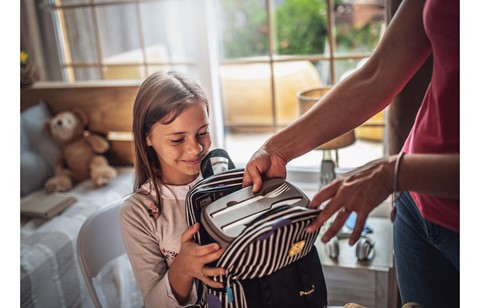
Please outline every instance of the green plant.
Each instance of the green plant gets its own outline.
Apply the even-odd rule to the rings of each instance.
[[[278,53],[284,55],[320,54],[324,51],[327,29],[327,23],[326,4],[324,0],[286,0],[274,11],[276,38],[275,47]],[[222,53],[225,58],[233,58],[267,55],[269,46],[267,15],[264,7],[256,0],[239,1],[235,0],[224,0],[218,2],[221,15],[221,29]]]
[[[278,0],[278,5],[273,11],[274,37],[275,52],[280,55],[307,55],[324,54],[327,37],[328,20],[327,15],[327,0]],[[221,50],[224,58],[235,58],[267,55],[269,46],[267,9],[262,5],[263,1],[253,0],[222,0],[217,2],[219,6],[222,45]],[[377,46],[383,21],[383,19],[372,16],[372,20],[359,27],[353,27],[350,15],[342,22],[337,22],[335,26],[336,52],[342,53],[347,52],[370,52]],[[347,5],[345,0],[334,0],[334,7]],[[342,14],[354,14],[350,11]],[[336,16],[339,12],[334,13]]]
[[[276,9],[276,21],[277,40],[276,44],[278,53],[282,55],[294,55],[317,54],[322,54],[324,50],[327,32],[327,19],[326,4],[325,0],[287,0]]]
[[[336,46],[338,52],[369,52],[375,49],[378,43],[381,29],[383,21],[373,21],[359,28],[353,28],[349,25],[342,24],[336,26]]]
[[[268,45],[267,17],[265,9],[261,6],[257,0],[247,0],[243,1],[231,0],[218,1],[220,11],[221,21],[220,19],[222,29],[221,34],[221,38],[222,44],[221,49],[224,58],[237,58],[264,55],[268,53]]]

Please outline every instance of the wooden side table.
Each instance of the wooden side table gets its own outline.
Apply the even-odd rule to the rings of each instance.
[[[368,261],[358,261],[355,252],[355,245],[349,246],[348,239],[343,239],[339,240],[339,256],[337,260],[333,260],[326,254],[324,245],[320,240],[321,236],[319,236],[316,245],[321,260],[326,281],[329,305],[338,305],[342,306],[348,303],[356,303],[371,308],[398,308],[398,293],[395,270],[393,252],[393,226],[391,221],[385,218],[371,217],[367,219],[367,224],[373,229],[373,233],[368,235],[374,242],[375,255],[373,259]]]

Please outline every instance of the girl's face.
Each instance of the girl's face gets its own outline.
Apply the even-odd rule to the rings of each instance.
[[[153,147],[159,160],[162,173],[162,179],[165,184],[178,185],[188,184],[197,178],[200,171],[200,164],[202,159],[208,152],[211,145],[211,138],[209,132],[209,125],[207,112],[205,106],[199,103],[196,103],[186,109],[171,123],[167,125],[157,122],[152,128],[147,140],[147,145]]]

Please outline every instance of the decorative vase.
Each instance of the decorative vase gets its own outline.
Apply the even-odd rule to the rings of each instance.
[[[21,68],[20,72],[21,74],[21,78],[20,83],[21,81],[21,87],[26,87],[30,86],[35,82],[39,80],[40,75],[38,67],[34,64],[30,62],[24,62],[26,63],[21,63]]]

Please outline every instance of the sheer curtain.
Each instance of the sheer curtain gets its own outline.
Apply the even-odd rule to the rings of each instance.
[[[21,50],[26,51],[30,61],[36,65],[39,69],[40,76],[40,80],[45,80],[45,66],[42,42],[39,27],[36,6],[36,1],[26,0],[21,0],[20,19],[21,24],[20,31],[21,36],[20,41],[21,45],[20,46]]]
[[[20,38],[21,44],[20,48],[28,53],[29,59],[38,67],[40,74],[40,81],[62,81],[63,77],[60,67],[60,57],[55,34],[55,24],[50,10],[46,4],[47,1],[39,0],[21,0],[20,5]]]

